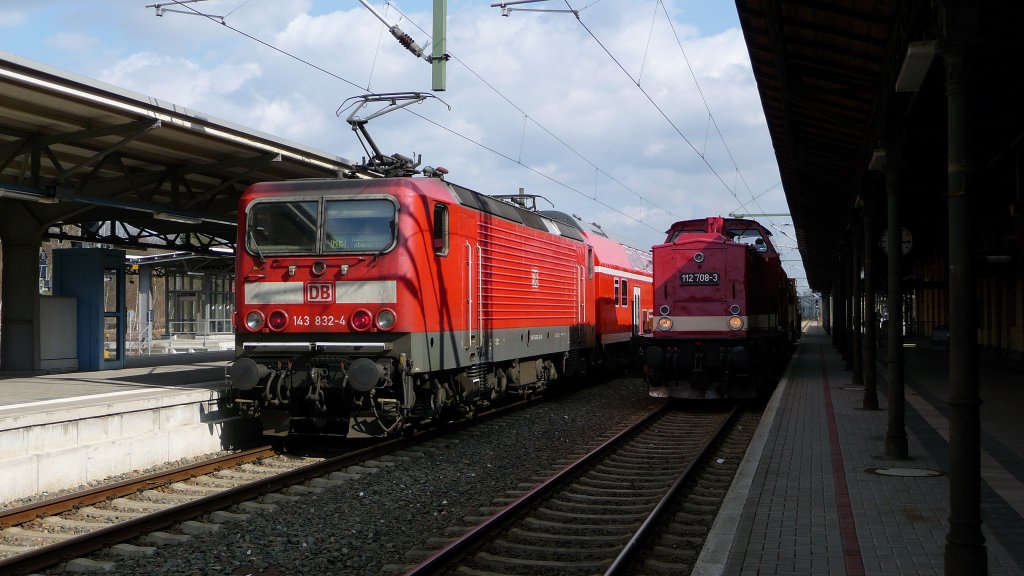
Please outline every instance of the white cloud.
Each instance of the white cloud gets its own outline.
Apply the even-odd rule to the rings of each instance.
[[[173,58],[149,52],[139,52],[122,59],[100,73],[100,80],[144,94],[152,94],[177,105],[201,108],[203,103],[233,93],[250,80],[260,76],[260,68],[256,63],[222,64],[206,69],[196,62],[183,58]]]
[[[0,28],[20,26],[25,21],[25,15],[22,11],[8,10],[0,10]]]
[[[704,35],[668,2],[686,58],[660,10],[651,28],[651,13],[630,2],[599,2],[581,12],[581,18],[632,77],[628,77],[572,15],[517,12],[507,19],[487,3],[449,2],[448,49],[456,58],[448,63],[447,91],[438,94],[452,109],[433,99],[370,121],[369,131],[385,153],[423,154],[423,164],[450,168],[451,180],[486,193],[513,193],[521,186],[550,199],[557,208],[600,223],[612,235],[639,246],[660,242],[673,219],[725,214],[779,181],[778,171],[733,3],[685,8],[724,12],[714,35]],[[83,0],[67,10],[41,37],[51,38],[50,47],[0,39],[0,48],[27,56],[213,116],[355,160],[365,155],[349,126],[335,112],[345,99],[363,92],[343,80],[381,92],[430,89],[431,66],[407,53],[367,9],[352,3],[209,1],[205,11],[229,14],[227,24],[280,49],[275,50],[203,18],[169,13],[160,19],[138,5],[127,10],[122,2]],[[373,4],[422,45],[432,29],[428,2],[399,1],[408,18],[403,19],[378,1]],[[764,212],[787,212],[781,186],[757,201]],[[43,51],[90,43],[95,45],[77,55]],[[38,11],[32,21],[42,27],[45,13]],[[635,83],[635,78],[661,110],[656,109]],[[0,27],[9,13],[0,11]],[[621,213],[644,220],[642,225]]]

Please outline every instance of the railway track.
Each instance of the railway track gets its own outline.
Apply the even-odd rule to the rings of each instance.
[[[536,404],[540,400],[529,400],[510,404],[440,428],[424,430],[412,436],[381,441],[334,457],[316,458],[283,455],[269,445],[213,459],[0,512],[0,574],[26,574],[84,557],[99,550],[121,545],[120,552],[125,555],[133,554],[134,547],[123,544],[142,535],[156,535],[157,539],[173,539],[217,529],[212,524],[240,519],[247,513],[272,510],[278,503],[293,500],[297,496],[339,484],[352,475],[346,470],[389,465],[388,456],[402,449],[425,444],[434,439]],[[184,534],[168,535],[159,531],[177,525]],[[213,522],[196,522],[201,518],[210,518]]]
[[[690,572],[690,563],[695,558],[757,423],[757,415],[742,415],[735,410],[715,412],[684,412],[663,406],[518,498],[407,572],[406,576],[434,574],[460,574],[472,576],[494,576],[502,574],[684,574]]]

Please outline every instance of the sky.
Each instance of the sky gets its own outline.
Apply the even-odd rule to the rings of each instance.
[[[487,194],[539,193],[539,208],[553,208],[599,224],[611,238],[642,249],[662,242],[672,222],[732,213],[752,214],[771,231],[789,275],[807,290],[790,217],[770,216],[789,212],[733,0],[546,0],[510,6],[547,12],[513,10],[506,16],[488,0],[448,0],[446,91],[432,92],[431,65],[400,46],[374,14],[357,0],[210,0],[176,5],[174,0],[162,0],[163,16],[150,0],[0,0],[0,50],[354,161],[367,155],[347,122],[346,100],[370,92],[424,92],[437,96],[369,121],[368,130],[383,152],[422,158],[423,165],[448,168],[448,180]],[[433,0],[366,0],[380,14],[423,46],[431,41]]]

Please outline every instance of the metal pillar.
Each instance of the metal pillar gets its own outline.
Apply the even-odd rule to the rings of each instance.
[[[863,212],[863,241],[864,287],[863,285],[865,317],[864,322],[863,361],[863,375],[864,393],[861,407],[866,410],[877,410],[879,406],[877,394],[876,361],[877,352],[876,347],[876,333],[878,320],[875,308],[874,265],[874,243],[875,233],[873,227],[873,217],[874,203],[869,193],[865,198],[865,204]]]
[[[860,292],[861,243],[856,226],[851,232],[851,241],[850,250],[851,254],[850,283],[850,298],[852,319],[851,324],[851,343],[852,385],[857,386],[863,385],[862,328],[862,300]]]
[[[899,210],[899,173],[902,169],[902,158],[897,151],[897,146],[891,145],[887,147],[886,179],[888,224],[887,230],[888,291],[887,298],[888,327],[887,336],[888,424],[885,445],[885,453],[888,458],[908,459],[908,442],[905,427],[904,365],[902,328],[903,322],[903,297],[901,287],[902,229]]]
[[[832,325],[832,314],[831,309],[832,303],[831,294],[827,292],[821,294],[822,299],[821,306],[821,313],[823,326],[826,334],[833,334]]]
[[[973,152],[970,136],[970,85],[967,47],[957,42],[960,37],[970,37],[977,10],[956,3],[957,10],[950,10],[947,15],[956,32],[951,45],[941,52],[946,68],[949,237],[950,346],[949,351],[949,382],[950,524],[946,539],[945,554],[946,575],[987,574],[987,552],[981,528],[980,493],[980,407],[978,362],[976,281],[972,258],[971,184],[973,176]]]

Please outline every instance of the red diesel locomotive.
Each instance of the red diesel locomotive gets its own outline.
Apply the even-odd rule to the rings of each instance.
[[[650,328],[652,308],[651,256],[586,230],[567,214],[537,212],[444,181],[439,171],[425,170],[431,177],[291,181],[253,184],[240,198],[236,259],[236,359],[229,369],[229,381],[246,412],[279,431],[347,435],[350,422],[366,433],[391,434],[421,423],[470,413],[502,397],[525,396],[541,391],[554,380],[586,372],[591,365],[614,358],[629,359],[632,336]]]
[[[655,323],[652,333],[637,338],[642,350],[645,377],[651,396],[698,399],[731,398],[753,398],[769,391],[800,330],[794,282],[787,277],[767,229],[752,220],[716,217],[676,222],[669,231],[665,243],[653,247]]]

